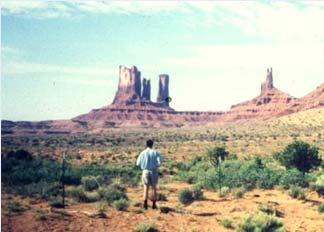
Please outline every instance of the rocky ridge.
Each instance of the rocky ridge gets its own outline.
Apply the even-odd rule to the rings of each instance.
[[[119,66],[119,79],[118,88],[113,101],[111,104],[98,109],[91,110],[89,113],[78,116],[69,120],[59,120],[35,122],[29,122],[23,121],[15,122],[6,120],[2,120],[1,130],[3,135],[36,134],[65,134],[85,132],[100,133],[112,128],[141,127],[149,128],[154,127],[176,127],[202,125],[210,123],[243,121],[253,119],[266,119],[309,109],[314,108],[324,107],[324,84],[320,85],[316,90],[301,98],[296,98],[288,94],[281,91],[274,86],[273,73],[272,68],[268,69],[265,82],[262,83],[260,95],[250,100],[231,106],[230,110],[225,112],[176,111],[170,107],[168,102],[170,77],[166,74],[159,75],[159,88],[156,102],[151,101],[151,84],[150,80],[141,77],[141,73],[135,65],[130,68],[123,66]]]

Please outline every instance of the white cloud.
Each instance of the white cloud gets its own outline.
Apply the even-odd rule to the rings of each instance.
[[[272,44],[232,45],[203,45],[194,47],[190,55],[183,57],[171,57],[164,60],[171,72],[176,78],[171,78],[171,92],[174,98],[173,106],[179,110],[226,110],[231,105],[241,101],[251,99],[259,94],[261,82],[265,80],[267,68],[273,67],[275,86],[283,91],[287,92],[294,96],[300,97],[315,89],[315,87],[324,82],[324,44],[320,43],[314,44],[293,44],[276,43]],[[187,86],[194,86],[194,89],[186,88],[178,88],[185,84]]]
[[[8,14],[28,17],[45,18],[52,18],[70,16],[80,13],[92,13],[107,14],[111,13],[128,14],[148,14],[150,15],[163,12],[171,12],[179,16],[179,20],[182,20],[188,24],[206,24],[210,25],[215,24],[232,25],[237,27],[243,32],[249,35],[279,41],[301,40],[308,41],[324,41],[324,30],[322,30],[322,22],[324,22],[324,2],[319,1],[303,2],[274,1],[269,3],[250,1],[220,1],[216,2],[210,1],[2,1],[2,14]],[[202,13],[199,19],[196,17],[198,12]]]
[[[21,55],[22,53],[21,51],[15,48],[7,46],[2,46],[1,49],[1,56],[4,57],[13,55],[14,56]]]
[[[102,76],[102,77],[111,75],[117,73],[117,69],[96,67],[78,67],[59,65],[45,64],[41,64],[25,62],[15,62],[11,63],[5,64],[2,70],[2,75],[7,76],[5,75],[30,74],[46,74],[60,76]]]

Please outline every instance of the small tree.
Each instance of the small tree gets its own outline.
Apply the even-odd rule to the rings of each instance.
[[[221,165],[221,161],[225,159],[228,155],[229,154],[226,150],[225,147],[215,147],[207,150],[207,158],[210,162],[215,168],[218,168],[218,174],[219,186],[219,190],[221,190],[222,186],[221,180],[222,176]]]
[[[219,165],[220,161],[224,160],[228,155],[229,154],[226,150],[225,147],[213,147],[215,148],[208,149],[207,153],[207,157],[208,159],[214,167],[217,167]]]
[[[321,158],[319,157],[319,153],[318,148],[307,143],[302,141],[294,141],[294,142],[285,147],[284,150],[276,154],[276,156],[277,160],[287,168],[296,168],[299,170],[304,173],[309,171],[311,169],[320,165],[321,163]]]

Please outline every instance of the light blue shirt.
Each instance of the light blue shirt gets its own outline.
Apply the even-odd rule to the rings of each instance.
[[[142,151],[137,159],[136,165],[139,166],[143,170],[155,170],[160,166],[161,162],[161,156],[159,152],[153,149],[149,148],[148,148],[143,151]]]

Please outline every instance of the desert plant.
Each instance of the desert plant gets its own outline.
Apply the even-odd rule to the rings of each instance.
[[[227,196],[230,192],[230,191],[229,187],[225,187],[227,186],[223,187],[222,187],[218,193],[218,196],[222,198]]]
[[[324,213],[324,203],[321,203],[318,207],[318,212],[323,213]]]
[[[268,232],[266,231],[277,232],[282,232],[284,231],[283,224],[277,217],[268,215],[263,213],[257,213],[259,214],[250,215],[243,220],[239,225],[237,231],[240,232],[252,232],[261,231]]]
[[[259,204],[258,207],[259,210],[264,213],[270,215],[275,215],[276,210],[275,212],[275,210],[271,205],[267,204]]]
[[[95,202],[99,201],[101,197],[100,196],[98,192],[85,192],[85,201],[90,203],[91,202]]]
[[[67,195],[70,196],[76,200],[80,202],[87,202],[87,197],[84,190],[82,186],[79,186],[75,187],[71,187],[68,189],[67,190]]]
[[[83,186],[86,191],[91,191],[97,189],[99,186],[98,182],[96,178],[97,177],[91,176],[86,176],[82,177],[81,181]]]
[[[214,168],[217,168],[219,190],[221,190],[222,185],[223,173],[222,175],[221,163],[228,155],[229,154],[226,150],[225,147],[213,147],[215,148],[208,149],[207,152],[207,158]]]
[[[112,204],[114,208],[120,211],[126,211],[128,209],[129,205],[129,201],[125,199],[119,199],[121,200],[114,201]]]
[[[178,198],[181,203],[186,205],[187,204],[191,204],[194,200],[193,196],[193,192],[189,189],[185,188],[186,189],[182,189],[179,193]]]
[[[281,164],[288,168],[296,168],[300,171],[304,173],[309,171],[311,169],[320,165],[321,163],[321,157],[320,159],[318,148],[311,145],[305,142],[301,141],[294,141],[294,142],[285,147],[284,150],[276,154],[275,156]]]
[[[138,225],[134,230],[134,232],[158,232],[157,228],[156,228],[155,224],[151,223],[142,223]]]
[[[302,187],[306,187],[308,186],[308,182],[306,177],[303,173],[296,169],[289,169],[282,173],[282,175],[279,182],[285,189],[288,189],[290,185],[294,185]]]
[[[243,197],[245,193],[245,189],[241,187],[242,188],[237,188],[232,190],[232,194],[235,199],[238,199]]]
[[[222,160],[223,160],[227,157],[229,153],[226,151],[225,147],[215,147],[207,150],[207,158],[215,168],[216,167],[219,165],[219,161]]]
[[[99,188],[98,192],[102,199],[106,200],[109,203],[111,203],[118,200],[123,199],[127,200],[128,199],[126,194],[123,192],[119,190],[109,187],[103,188],[105,187],[100,187],[102,188]]]
[[[231,220],[227,218],[226,218],[221,221],[221,225],[226,228],[229,229],[233,228],[233,224],[232,220]]]
[[[95,205],[95,207],[97,211],[97,216],[99,216],[101,218],[106,218],[107,216],[106,214],[107,204],[106,202],[100,201],[99,203],[98,201]]]
[[[167,196],[166,198],[165,194],[161,193],[158,193],[157,196],[157,201],[167,201]]]
[[[61,197],[56,197],[58,198],[51,199],[48,204],[52,207],[57,208],[64,208],[64,206],[63,201]]]
[[[324,176],[323,174],[320,176],[319,177],[314,184],[314,189],[317,193],[320,196],[324,196]]]
[[[192,190],[194,200],[202,200],[204,198],[203,193],[201,186],[196,185]]]
[[[45,211],[41,209],[36,209],[35,214],[35,216],[36,220],[41,221],[47,220],[47,216]]]
[[[300,187],[296,186],[291,186],[288,192],[289,196],[293,197],[291,198],[296,198],[300,200],[304,200],[305,198],[305,194],[304,190]]]
[[[9,203],[8,201],[7,208],[9,212],[20,213],[26,211],[28,208],[24,206],[18,202],[14,201],[10,201]]]

